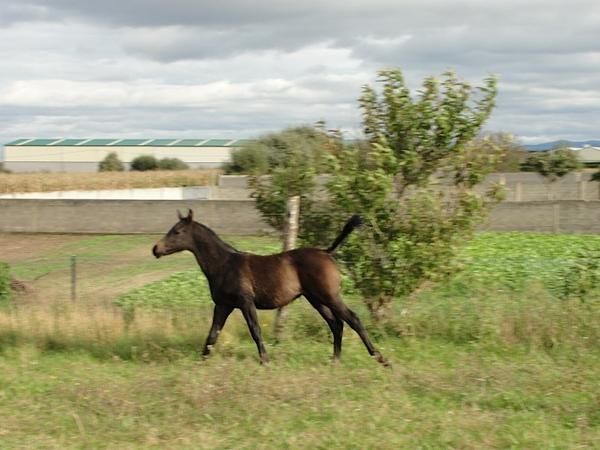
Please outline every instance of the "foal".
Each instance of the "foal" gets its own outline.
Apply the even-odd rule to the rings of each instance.
[[[256,255],[238,251],[221,240],[211,229],[193,220],[193,213],[190,209],[188,215],[184,217],[178,212],[179,220],[153,248],[153,255],[157,258],[185,250],[192,252],[207,279],[214,304],[213,321],[203,351],[203,357],[208,355],[228,317],[235,307],[240,309],[248,325],[251,334],[257,346],[261,363],[268,361],[257,316],[256,309],[275,309],[286,305],[302,295],[320,313],[331,329],[333,336],[333,360],[340,359],[344,321],[360,336],[370,355],[387,367],[387,362],[371,342],[364,327],[356,314],[345,305],[340,295],[340,273],[332,256],[335,250],[360,223],[360,217],[354,216],[348,221],[339,235],[327,250],[312,248],[301,248],[266,256]]]

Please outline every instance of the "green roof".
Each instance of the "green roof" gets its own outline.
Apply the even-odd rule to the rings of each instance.
[[[237,147],[248,144],[252,140],[246,139],[196,139],[186,138],[182,139],[170,138],[149,139],[135,138],[127,139],[111,138],[98,138],[92,139],[76,138],[56,138],[52,139],[46,138],[19,138],[4,145],[7,146],[108,146],[112,147],[125,146],[138,146],[149,147],[162,146],[185,147]]]
[[[149,146],[165,146],[170,144],[171,143],[176,141],[178,139],[154,139],[144,145]]]
[[[6,144],[4,145],[18,145],[24,142],[30,140],[26,138],[19,138],[21,139],[17,139]]]
[[[71,146],[76,145],[86,140],[87,139],[63,139],[59,141],[58,141],[53,144],[55,146]]]
[[[201,146],[205,147],[220,146],[224,146],[231,141],[233,140],[231,139],[210,139],[209,141],[203,142]]]
[[[89,146],[103,146],[108,145],[114,142],[115,142],[116,139],[91,139],[87,141],[85,141],[80,145]]]
[[[176,142],[171,146],[179,147],[196,146],[202,142],[206,140],[204,139],[182,139],[177,142]]]
[[[253,141],[249,139],[236,139],[238,140],[234,140],[229,146],[234,146],[239,147],[250,144]]]
[[[135,146],[140,145],[147,141],[147,139],[122,139],[111,145],[120,146]]]
[[[27,146],[45,146],[57,141],[58,139],[54,138],[56,139],[39,139],[27,140],[20,144],[18,145]]]

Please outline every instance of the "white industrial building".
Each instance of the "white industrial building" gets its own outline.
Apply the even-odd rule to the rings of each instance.
[[[570,150],[574,151],[578,156],[580,160],[584,166],[591,167],[598,167],[600,164],[600,147],[594,147],[589,145],[584,147],[570,147]]]
[[[44,139],[30,138],[32,139],[18,139],[4,145],[4,168],[16,172],[37,172],[41,171],[62,172],[94,172],[98,170],[98,165],[110,152],[115,152],[127,168],[135,157],[143,155],[152,155],[158,159],[167,158],[178,158],[193,168],[215,168],[230,160],[231,151],[246,144],[249,140],[239,139],[113,139],[108,138],[96,139],[78,139],[66,138]]]

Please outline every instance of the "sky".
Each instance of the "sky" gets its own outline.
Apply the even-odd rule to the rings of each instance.
[[[453,0],[337,0],[290,2],[279,0],[0,0],[0,144],[22,137],[207,138],[250,138],[287,127],[325,120],[330,128],[341,129],[349,139],[360,137],[361,116],[357,101],[364,84],[375,84],[377,69],[400,68],[416,96],[424,78],[454,70],[459,78],[478,86],[491,74],[499,78],[497,106],[485,127],[485,131],[514,133],[524,145],[559,139],[583,140],[600,138],[600,2],[596,0]]]

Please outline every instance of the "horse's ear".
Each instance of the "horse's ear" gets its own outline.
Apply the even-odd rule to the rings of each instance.
[[[184,218],[184,217],[178,209],[177,211],[177,215],[179,220],[183,220]]]
[[[186,220],[190,221],[191,222],[193,218],[193,211],[190,209],[188,209],[188,214],[186,218]]]

